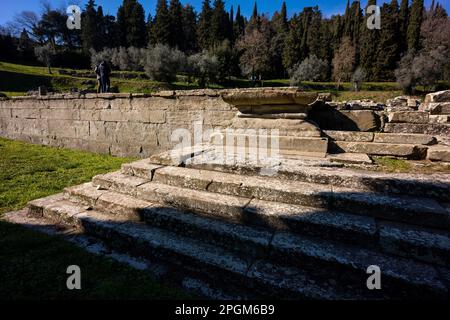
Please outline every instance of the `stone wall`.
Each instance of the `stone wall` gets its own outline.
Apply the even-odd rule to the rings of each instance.
[[[202,121],[204,130],[214,128],[224,128],[230,125],[232,119],[236,114],[236,110],[222,100],[218,90],[194,90],[192,91],[166,91],[151,95],[137,94],[102,94],[72,95],[56,95],[45,97],[20,97],[0,100],[0,136],[32,143],[77,149],[119,156],[131,156],[146,157],[168,150],[179,142],[171,140],[172,131],[179,129],[186,129],[193,132],[194,122]]]

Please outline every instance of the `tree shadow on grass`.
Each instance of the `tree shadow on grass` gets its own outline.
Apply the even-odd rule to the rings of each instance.
[[[36,90],[40,86],[44,86],[48,88],[52,88],[52,78],[49,76],[34,75],[28,74],[16,73],[4,71],[0,71],[0,79],[4,79],[0,83],[0,91],[13,92],[26,92],[32,90]]]

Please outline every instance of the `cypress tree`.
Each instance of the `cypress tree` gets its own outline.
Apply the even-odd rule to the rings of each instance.
[[[223,0],[215,0],[212,12],[211,19],[211,35],[213,43],[211,44],[216,45],[221,44],[224,39],[230,39],[231,28],[230,26],[229,17],[225,10],[225,5]]]
[[[184,44],[181,48],[187,53],[192,54],[197,50],[197,16],[194,9],[191,5],[187,5],[182,8],[183,33]]]
[[[260,19],[258,13],[257,5],[256,1],[255,1],[253,9],[253,12],[249,22],[248,21],[248,25],[246,27],[246,31],[250,32],[255,29],[258,29],[260,24]]]
[[[146,25],[147,33],[147,37],[149,44],[154,44],[153,33],[152,34],[153,28],[153,18],[151,14],[149,12],[147,19],[147,27]]]
[[[353,16],[352,25],[352,36],[351,36],[355,50],[356,55],[355,56],[355,61],[356,65],[359,65],[360,61],[360,40],[361,24],[363,23],[364,19],[363,14],[360,3],[359,1],[354,1],[352,7]]]
[[[153,36],[152,36],[154,44],[164,44],[169,45],[171,40],[171,18],[167,4],[167,0],[158,0],[157,6],[152,32]]]
[[[241,14],[241,10],[240,5],[238,5],[236,15],[234,27],[234,37],[236,40],[245,33],[245,20],[243,16]]]
[[[390,4],[384,4],[381,10],[381,15],[383,18],[383,26],[380,31],[380,35],[376,66],[374,75],[375,79],[385,81],[394,79],[394,70],[396,69],[396,65],[400,58],[399,49],[399,33],[397,32],[399,27],[398,22],[398,17],[399,11],[397,0],[392,0]]]
[[[287,13],[286,4],[284,1],[280,11],[281,12],[276,11],[272,18],[271,24],[274,34],[271,40],[272,66],[273,72],[273,76],[278,77],[285,77],[286,73],[283,64],[283,54],[285,46],[287,34],[289,29],[287,18]]]
[[[380,71],[378,69],[379,67],[376,63],[375,58],[377,54],[378,48],[377,46],[379,39],[380,30],[367,28],[367,21],[369,16],[366,15],[361,28],[360,55],[360,64],[366,73],[368,79],[374,79],[375,74],[379,74]],[[369,0],[367,6],[373,5],[377,4],[377,0]],[[367,7],[366,10],[367,13]]]
[[[184,43],[183,34],[182,8],[182,6],[179,0],[170,0],[170,7],[169,11],[170,21],[170,32],[169,45],[172,47],[177,47],[181,49]]]
[[[209,49],[212,44],[210,24],[211,22],[212,10],[210,4],[210,0],[203,0],[202,10],[200,14],[197,31],[198,44],[201,49]]]
[[[352,21],[350,4],[350,0],[347,0],[347,3],[345,12],[344,17],[343,36],[351,37],[352,35],[352,25],[351,21]]]
[[[84,52],[88,53],[91,48],[97,50],[101,49],[100,38],[98,32],[98,28],[99,26],[97,14],[95,0],[89,0],[84,11],[82,15],[82,23],[81,38]]]
[[[307,39],[306,37],[307,52],[305,52],[305,58],[310,55],[314,55],[321,59],[325,58],[322,55],[322,49],[324,46],[321,35],[322,14],[317,5],[316,7],[312,8],[307,26]]]
[[[407,35],[409,19],[409,0],[401,0],[401,2],[398,20],[399,18],[399,28],[398,33],[399,31],[400,50],[402,53],[407,51],[408,46]]]
[[[255,1],[252,14],[252,19],[257,19],[259,17],[258,12],[257,6],[257,2]]]
[[[137,2],[137,0],[124,0],[121,6],[119,7],[117,16],[119,32],[120,32],[120,45],[124,47],[144,47],[146,43],[146,31],[145,14],[142,5]]]
[[[299,14],[298,16],[296,13],[291,19],[289,27],[289,31],[287,35],[283,55],[283,64],[285,69],[289,71],[300,61],[301,44],[299,39],[301,39],[303,34],[303,30]]]
[[[420,46],[420,31],[423,18],[424,0],[413,0],[407,33],[408,46],[408,50],[418,50]]]
[[[234,8],[235,7],[231,6],[229,14],[229,25],[231,29],[230,30],[230,37],[231,43],[233,46],[235,41],[234,34]]]

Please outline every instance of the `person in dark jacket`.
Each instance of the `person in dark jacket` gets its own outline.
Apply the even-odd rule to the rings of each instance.
[[[97,81],[97,93],[101,93],[102,89],[102,84],[100,75],[99,68],[100,65],[97,65],[94,70],[96,75]]]
[[[101,92],[105,93],[109,92],[110,86],[110,78],[111,70],[107,62],[103,60],[97,68],[97,72],[95,73],[100,76]]]

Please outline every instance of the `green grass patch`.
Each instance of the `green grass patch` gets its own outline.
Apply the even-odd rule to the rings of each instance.
[[[374,163],[382,167],[383,171],[395,173],[404,173],[411,172],[412,168],[412,165],[405,160],[398,159],[387,157],[374,157]]]
[[[66,187],[87,182],[95,175],[120,169],[121,164],[134,160],[130,158],[120,158],[84,152],[34,145],[0,138],[0,215],[5,212],[19,209],[23,207],[31,200],[60,192]]]
[[[49,236],[0,220],[0,284],[0,299],[178,299],[189,298],[179,291],[162,285],[147,273],[109,259],[91,254],[66,241],[62,237]],[[6,212],[23,208],[29,201],[60,192],[66,187],[90,181],[95,175],[120,169],[121,164],[135,160],[131,158],[118,158],[90,153],[35,145],[0,138],[0,216]],[[66,286],[67,275],[66,270],[69,265],[80,265],[82,276],[82,291],[69,291]]]

